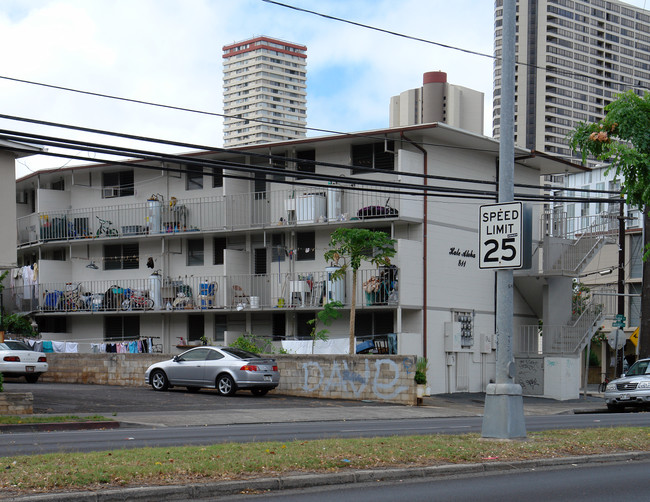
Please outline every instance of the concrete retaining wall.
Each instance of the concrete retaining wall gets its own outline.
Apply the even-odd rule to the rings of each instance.
[[[0,415],[14,415],[33,414],[33,395],[31,392],[25,393],[18,393],[12,392],[10,393],[5,391],[5,392],[0,393]]]
[[[351,356],[343,355],[275,355],[281,376],[281,384],[275,391],[280,394],[322,398],[383,401],[411,405],[416,404],[416,389],[414,379],[416,356],[363,355]],[[44,382],[100,384],[127,386],[144,386],[144,371],[152,364],[173,357],[165,354],[85,354],[51,353],[48,357],[49,370],[40,379]]]

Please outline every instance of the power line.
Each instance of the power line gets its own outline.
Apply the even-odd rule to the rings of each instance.
[[[473,55],[491,59],[499,63],[502,59],[494,55],[480,52],[413,36],[346,19],[299,7],[273,0],[261,0],[264,2],[276,5],[285,8],[321,17],[335,21],[352,25],[366,29],[376,31],[403,38]],[[544,71],[557,73],[566,76],[579,76],[590,80],[596,83],[607,81],[612,82],[618,85],[620,83],[612,79],[600,79],[585,73],[566,70],[554,67],[542,66],[524,61],[517,60],[516,64]],[[648,90],[648,86],[630,85],[629,88],[637,89]]]
[[[131,155],[137,157],[137,161],[161,163],[159,165],[139,164],[136,160],[122,161],[99,157],[95,162],[168,172],[187,173],[186,169],[166,167],[164,163],[169,163],[230,170],[247,174],[262,174],[274,177],[270,181],[282,184],[313,187],[315,184],[293,180],[289,181],[284,178],[307,178],[313,181],[334,182],[339,190],[349,189],[390,194],[483,199],[494,200],[497,194],[495,190],[477,190],[462,188],[411,184],[362,178],[350,178],[297,171],[291,171],[276,167],[267,167],[228,161],[184,156],[123,147],[117,147],[41,135],[0,130],[0,138],[14,142],[37,141],[41,144],[58,148],[93,152],[106,155],[119,156]],[[529,194],[517,193],[515,198],[524,201],[587,202],[620,202],[619,198],[594,198],[563,196],[544,194]],[[47,152],[42,155],[83,160],[87,158],[64,153]],[[251,180],[250,176],[226,174],[220,173],[227,178]],[[11,149],[22,151],[33,152],[28,147]],[[473,184],[474,180],[456,179],[462,182]],[[203,171],[203,174],[216,175],[215,171]],[[521,185],[526,188],[544,188],[531,185]],[[590,192],[586,189],[575,189],[576,192]],[[359,188],[359,182],[369,186]],[[341,166],[353,170],[354,166]],[[607,193],[603,190],[598,192]]]
[[[303,163],[317,166],[359,171],[369,174],[376,174],[376,170],[372,168],[366,168],[358,166],[293,158],[286,156],[254,153],[246,151],[217,148],[207,146],[181,142],[177,142],[96,129],[12,116],[0,114],[0,118],[80,131],[158,144],[225,153],[235,153],[264,159],[269,161]],[[497,181],[481,180],[435,175],[425,175],[417,173],[401,173],[405,176],[443,181],[496,185]],[[26,138],[31,141],[50,140],[54,137],[0,129],[0,131],[10,134],[23,135],[22,139],[18,137],[12,138],[17,141],[22,141]],[[60,138],[54,138],[58,141],[65,142],[69,145],[82,145],[86,147],[103,148],[104,145]],[[137,155],[143,151],[122,147],[110,147],[116,155]],[[514,187],[548,190],[549,186],[544,186],[516,183]],[[591,192],[619,194],[615,191],[606,191],[572,188],[573,192]],[[233,166],[248,167],[250,165],[219,161],[224,167]],[[174,160],[189,164],[187,156],[175,155]],[[266,171],[270,174],[281,174],[277,172]],[[265,169],[260,165],[255,165],[259,169]],[[337,176],[336,181],[340,182],[341,178]],[[88,159],[82,158],[80,160],[88,161]],[[561,188],[554,188],[555,191]]]

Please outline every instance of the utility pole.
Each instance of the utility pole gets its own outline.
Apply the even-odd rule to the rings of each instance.
[[[650,260],[643,261],[641,304],[641,312],[640,329],[638,345],[638,354],[639,358],[645,358],[650,357],[650,264]],[[643,208],[643,239],[644,247],[642,250],[644,253],[650,243],[650,222],[649,207],[645,206]]]
[[[482,437],[487,438],[510,439],[526,437],[521,386],[515,382],[515,365],[512,346],[513,332],[513,293],[514,283],[512,270],[502,269],[496,271],[497,292],[496,311],[497,350],[496,355],[496,383],[487,385],[482,430]],[[515,0],[503,0],[503,7],[502,80],[499,159],[499,203],[514,201],[514,121],[515,47],[516,13]]]
[[[619,246],[618,263],[617,292],[618,293],[617,302],[617,314],[624,317],[625,311],[625,233],[626,229],[625,220],[625,204],[624,199],[621,199],[618,219],[619,223],[618,248]],[[618,347],[618,339],[615,342],[615,377],[619,377],[619,369],[622,370],[624,366],[622,362],[621,351]],[[622,331],[617,331],[617,333],[622,333]]]

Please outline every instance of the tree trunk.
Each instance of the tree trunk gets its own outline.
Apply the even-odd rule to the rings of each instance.
[[[352,292],[351,299],[350,320],[349,333],[350,331],[349,348],[349,352],[352,356],[356,353],[355,346],[355,326],[356,304],[356,297],[357,275],[357,270],[353,268],[352,275]]]
[[[643,276],[641,298],[641,317],[640,321],[639,346],[638,352],[640,358],[645,358],[650,357],[650,265],[649,260],[644,260],[642,276]],[[646,251],[650,242],[650,216],[648,213],[649,209],[647,206],[644,210],[644,222],[643,235],[644,247],[642,252]]]

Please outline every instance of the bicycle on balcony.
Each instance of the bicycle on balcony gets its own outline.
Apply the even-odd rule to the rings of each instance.
[[[63,291],[58,304],[58,310],[69,311],[75,311],[86,308],[86,304],[81,297],[79,289],[80,288],[80,284],[67,283],[65,291]]]
[[[121,310],[128,310],[139,309],[148,310],[153,309],[154,305],[154,300],[150,298],[147,291],[133,291],[131,295],[127,298],[122,301],[121,306]]]
[[[119,233],[117,229],[111,227],[112,223],[110,220],[100,218],[99,216],[96,216],[100,224],[98,229],[96,233],[96,237],[106,236],[111,237],[118,236]]]

